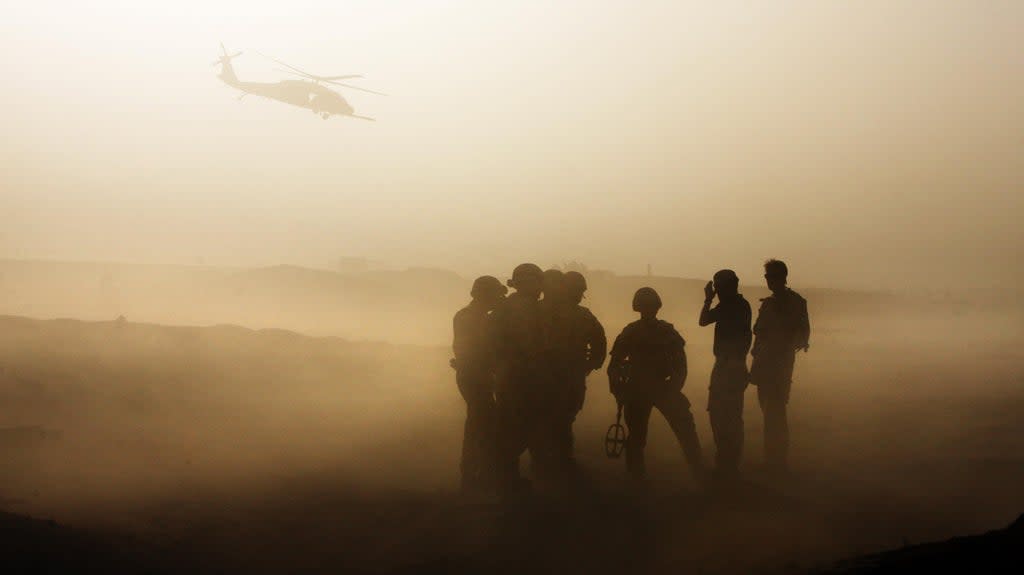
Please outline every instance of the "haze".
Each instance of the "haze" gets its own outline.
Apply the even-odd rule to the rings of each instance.
[[[753,280],[766,256],[784,257],[801,285],[901,288],[1011,287],[1021,277],[1024,98],[1021,28],[1024,5],[1018,2],[706,3],[520,2],[181,2],[159,7],[151,3],[6,2],[0,27],[0,131],[0,257],[230,265],[293,264],[326,268],[341,256],[365,257],[390,264],[444,267],[467,275],[483,272],[505,274],[522,259],[547,264],[573,259],[621,273],[642,273],[650,263],[656,273],[699,278],[726,264]],[[216,79],[219,42],[246,53],[234,62],[242,79],[275,81],[283,77],[256,49],[316,74],[365,74],[359,85],[391,94],[386,97],[343,91],[358,112],[378,118],[376,124],[337,118],[325,122],[306,111],[250,96],[243,100]]]
[[[597,2],[185,1],[173,2],[4,2],[0,17],[0,437],[0,557],[31,560],[38,572],[281,573],[813,573],[851,556],[1004,528],[1024,509],[1024,272],[1020,263],[1024,239],[1024,2]],[[790,284],[808,300],[812,346],[796,360],[790,409],[793,473],[779,477],[765,467],[762,409],[752,388],[746,394],[742,481],[705,484],[689,472],[667,421],[655,415],[647,449],[651,482],[630,483],[622,460],[606,457],[604,437],[618,410],[604,371],[592,372],[574,430],[577,479],[570,490],[509,499],[458,490],[466,407],[451,370],[453,315],[466,304],[476,274],[506,277],[523,260],[586,271],[586,304],[612,339],[637,317],[630,304],[638,287],[654,286],[665,302],[659,314],[686,338],[688,397],[707,462],[717,453],[708,410],[715,328],[697,326],[707,279],[722,266],[734,269],[754,310],[767,292],[760,267],[770,256],[787,261]],[[359,114],[378,120],[323,119],[303,109],[239,93],[217,78],[222,41],[242,81],[276,82],[288,77],[258,51],[318,75],[364,74],[353,83],[389,96],[340,90]],[[985,557],[963,571],[982,572],[1000,556],[985,545]],[[1017,560],[1021,529],[1003,544]]]

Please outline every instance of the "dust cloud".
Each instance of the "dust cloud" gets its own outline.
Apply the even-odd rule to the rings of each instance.
[[[0,528],[28,517],[57,521],[31,536],[41,561],[63,557],[59,572],[76,572],[82,550],[114,572],[377,572],[809,572],[854,555],[1004,526],[1024,509],[1024,266],[1024,193],[1023,3],[1005,1],[748,3],[543,1],[489,2],[180,0],[174,3],[41,0],[6,4],[0,23],[0,348]],[[616,411],[604,374],[592,374],[575,433],[586,493],[507,506],[457,495],[458,463],[465,409],[449,365],[453,314],[466,303],[473,278],[486,273],[505,279],[517,263],[574,263],[590,283],[586,301],[611,338],[635,317],[628,304],[636,288],[653,285],[666,303],[661,314],[686,337],[690,371],[686,385],[706,457],[714,451],[706,410],[713,330],[696,326],[705,283],[718,268],[733,268],[751,305],[766,294],[760,265],[771,256],[788,262],[790,284],[810,302],[811,348],[798,356],[791,405],[793,475],[777,482],[762,470],[762,421],[754,390],[746,392],[744,488],[726,498],[695,486],[666,424],[655,416],[649,442],[650,498],[629,492],[622,463],[605,458],[601,440]]]
[[[289,267],[255,269],[5,262],[0,356],[5,470],[0,488],[6,509],[77,525],[129,533],[150,545],[186,544],[219,565],[273,572],[285,564],[343,565],[358,570],[400,570],[444,556],[469,569],[523,558],[500,544],[503,529],[524,529],[514,537],[538,538],[551,565],[578,560],[595,566],[641,556],[652,568],[700,564],[724,573],[793,565],[808,569],[860,553],[1007,524],[1024,505],[1018,487],[1024,475],[1020,336],[1022,308],[1007,298],[909,297],[895,294],[796,288],[810,301],[812,349],[798,358],[791,411],[795,474],[782,486],[760,478],[761,420],[752,391],[747,394],[745,469],[753,480],[750,492],[721,501],[703,496],[689,476],[667,424],[655,418],[649,448],[654,508],[630,499],[621,462],[605,459],[601,440],[615,413],[604,374],[591,375],[586,404],[576,424],[578,458],[594,485],[595,493],[567,509],[557,501],[513,519],[456,498],[463,409],[449,366],[450,315],[468,299],[469,279],[438,270],[345,273]],[[696,326],[704,281],[664,277],[632,277],[591,270],[587,303],[612,337],[633,318],[628,303],[635,287],[653,285],[664,295],[663,318],[674,323],[687,340],[690,374],[686,385],[706,455],[714,453],[705,407],[711,362],[711,333]],[[573,551],[572,546],[600,545],[612,524],[639,520],[658,526],[657,537],[599,551]],[[539,519],[530,513],[556,513],[547,529],[572,528],[574,537],[529,529]],[[388,541],[393,555],[361,542],[367,537]],[[768,294],[761,285],[742,286],[750,301]],[[259,545],[263,554],[238,554],[237,545]],[[732,545],[744,545],[742,560],[729,554]]]

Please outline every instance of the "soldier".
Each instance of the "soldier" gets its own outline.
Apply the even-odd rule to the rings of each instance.
[[[654,289],[645,286],[635,293],[632,308],[641,314],[641,319],[626,326],[614,342],[607,372],[612,393],[622,408],[629,433],[626,443],[626,465],[631,477],[641,480],[646,476],[644,453],[651,410],[656,407],[666,419],[681,445],[695,478],[703,481],[703,472],[701,450],[689,401],[681,392],[687,375],[687,365],[684,340],[670,323],[656,319],[662,304],[660,297]]]
[[[711,374],[708,402],[708,411],[716,447],[715,478],[721,480],[731,480],[737,476],[744,442],[743,412],[744,394],[749,378],[746,362],[746,357],[751,345],[751,308],[743,296],[738,293],[739,279],[732,270],[725,269],[717,272],[704,288],[705,298],[699,317],[699,326],[715,324],[713,350],[715,361]],[[710,307],[716,294],[720,302],[714,308]]]
[[[802,349],[808,351],[810,330],[806,299],[787,287],[788,267],[780,260],[770,259],[764,264],[766,284],[772,293],[769,297],[762,299],[758,317],[753,329],[755,337],[752,353],[753,358],[750,375],[750,384],[757,386],[759,402],[763,411],[765,460],[770,471],[785,472],[787,468],[789,438],[786,408],[789,398],[796,351]]]
[[[545,435],[543,426],[550,403],[546,398],[550,377],[544,357],[544,319],[539,299],[543,291],[543,272],[536,264],[525,263],[516,267],[508,284],[515,290],[493,313],[497,375],[496,397],[498,409],[498,471],[501,488],[507,494],[529,485],[519,477],[519,457],[525,448],[530,448],[532,458],[537,459],[552,450],[544,444]]]
[[[461,461],[461,486],[464,491],[483,487],[494,480],[494,449],[496,425],[496,406],[494,398],[495,376],[495,362],[490,313],[503,300],[508,289],[492,276],[481,276],[474,281],[471,291],[472,302],[455,314],[453,321],[453,346],[454,358],[450,363],[456,371],[456,384],[467,406]]]
[[[586,391],[586,379],[590,372],[601,369],[607,352],[607,342],[604,328],[588,308],[580,305],[588,286],[583,275],[575,271],[565,273],[564,282],[564,291],[569,327],[566,342],[566,355],[569,390],[567,419],[561,438],[561,457],[573,467],[574,461],[574,442],[572,426],[584,403]]]
[[[549,430],[552,436],[552,461],[556,471],[569,479],[574,470],[572,425],[583,404],[587,377],[590,372],[601,367],[608,348],[603,328],[590,311],[579,304],[587,288],[585,278],[578,272],[561,273],[557,270],[547,270],[545,274],[545,293],[542,305],[544,310],[546,361],[552,377],[549,398],[554,408]]]
[[[566,298],[563,271],[552,268],[543,272],[543,298],[539,304],[541,322],[542,368],[545,374],[544,384],[537,399],[541,403],[536,406],[533,416],[539,429],[537,439],[529,446],[531,469],[534,479],[550,484],[558,480],[565,471],[560,451],[560,434],[564,426],[564,405],[568,403],[569,388],[567,376],[563,368],[563,343],[566,323],[565,318]]]

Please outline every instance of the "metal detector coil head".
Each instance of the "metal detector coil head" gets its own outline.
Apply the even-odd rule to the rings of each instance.
[[[619,403],[616,422],[609,427],[605,437],[605,451],[607,456],[612,459],[616,459],[620,457],[624,451],[628,435],[625,428],[621,423],[622,413],[622,405]]]

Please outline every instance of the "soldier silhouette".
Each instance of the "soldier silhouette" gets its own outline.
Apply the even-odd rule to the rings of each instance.
[[[687,375],[687,365],[684,339],[670,323],[658,319],[657,314],[662,305],[660,297],[653,288],[643,287],[634,294],[632,308],[641,314],[641,319],[626,326],[613,344],[607,372],[612,393],[623,408],[623,415],[629,432],[625,447],[627,470],[632,478],[639,480],[646,478],[644,451],[652,408],[657,408],[666,419],[678,439],[695,478],[699,481],[703,480],[702,454],[689,401],[681,391]]]
[[[519,471],[519,456],[529,447],[533,461],[552,452],[545,422],[550,420],[547,414],[550,410],[550,373],[545,360],[544,331],[544,318],[539,299],[543,291],[544,274],[536,264],[525,263],[516,267],[508,283],[515,291],[492,312],[497,370],[496,398],[498,409],[498,473],[501,490],[506,495],[528,488],[530,484],[521,478]],[[542,469],[545,462],[538,461]]]
[[[751,347],[751,309],[749,304],[738,291],[739,279],[732,270],[725,269],[717,272],[704,288],[705,298],[699,317],[699,326],[715,324],[713,350],[715,361],[711,374],[708,401],[708,409],[714,440],[716,445],[715,476],[716,480],[731,480],[737,478],[744,440],[743,413],[745,391],[749,376],[745,359]],[[714,308],[710,307],[717,294],[719,302]]]
[[[585,401],[587,375],[603,366],[607,352],[607,341],[604,328],[591,311],[581,304],[584,294],[588,288],[585,277],[580,272],[570,271],[565,274],[564,287],[570,327],[567,342],[567,356],[569,376],[569,389],[568,420],[562,435],[562,446],[564,457],[574,464],[574,439],[572,426]]]
[[[763,411],[765,460],[768,470],[776,472],[787,472],[788,466],[789,431],[787,417],[787,406],[790,394],[796,352],[801,349],[808,351],[810,330],[806,299],[787,287],[788,269],[784,262],[771,258],[764,264],[766,284],[772,293],[761,301],[758,317],[753,329],[755,339],[752,351],[753,358],[750,374],[750,384],[757,386],[759,402]]]
[[[565,465],[560,456],[559,435],[564,425],[564,405],[568,402],[569,388],[567,375],[563,367],[563,350],[566,298],[563,272],[553,268],[543,271],[543,299],[539,302],[542,336],[542,368],[545,373],[544,385],[533,414],[540,430],[536,439],[529,447],[531,457],[530,461],[534,479],[551,486],[556,485],[565,473]]]
[[[461,473],[461,488],[465,491],[486,487],[495,480],[494,476],[497,410],[494,397],[495,381],[495,354],[490,313],[500,304],[508,290],[500,281],[491,276],[481,276],[474,281],[470,294],[473,301],[455,314],[453,321],[453,346],[454,358],[450,363],[456,371],[456,384],[467,405],[460,469]]]
[[[587,287],[585,278],[578,272],[571,271],[556,277],[550,269],[546,274],[544,305],[547,331],[548,362],[553,381],[552,401],[557,402],[553,416],[551,432],[553,436],[554,462],[559,472],[571,477],[576,472],[572,426],[584,403],[587,374],[602,366],[607,349],[607,343],[603,327],[593,314],[585,307],[580,304]],[[549,284],[557,289],[553,292],[549,292]]]

